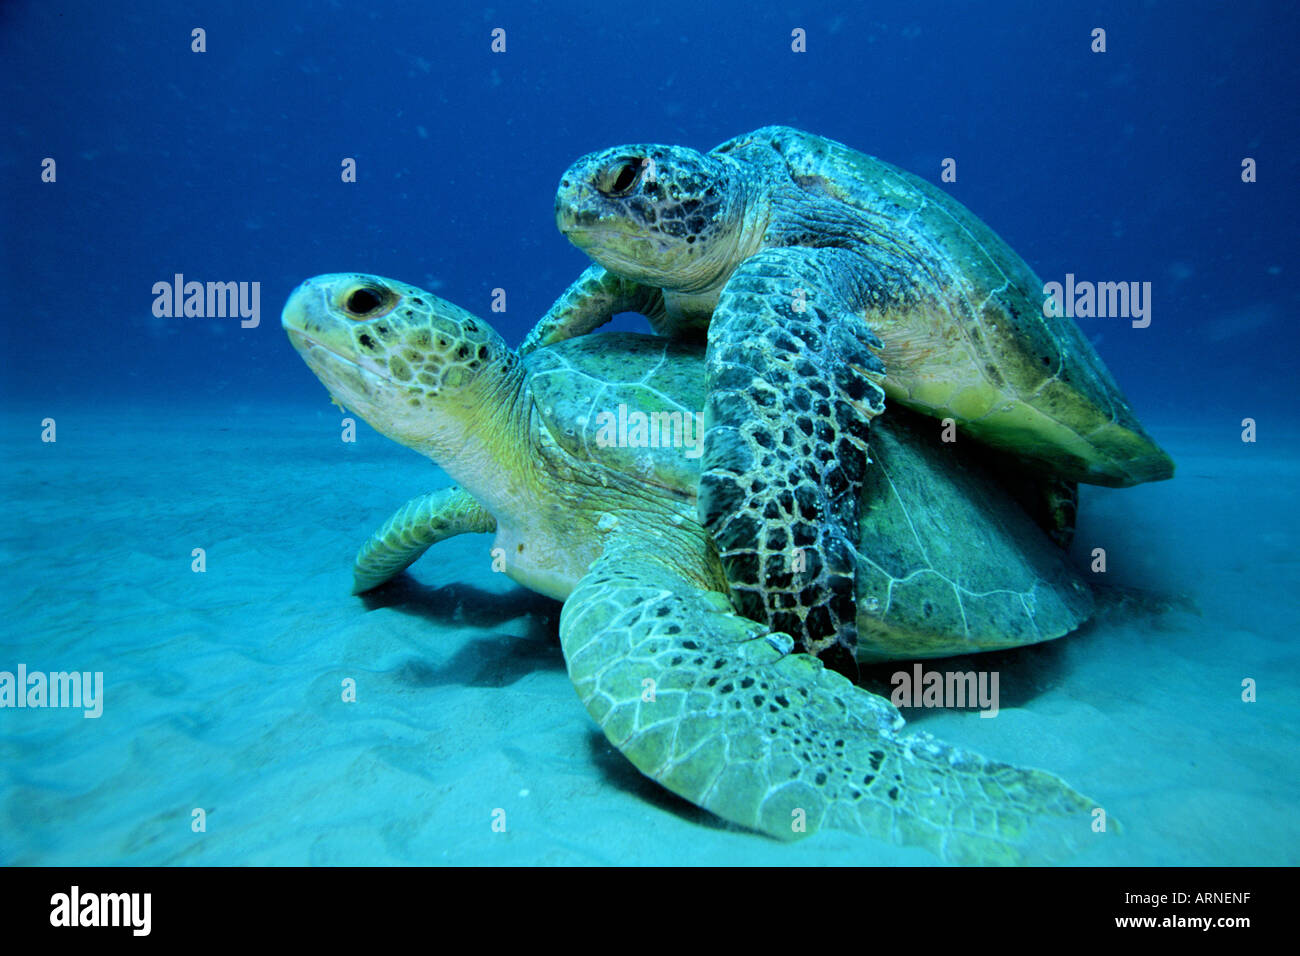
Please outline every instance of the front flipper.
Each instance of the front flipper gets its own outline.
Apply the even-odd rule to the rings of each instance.
[[[559,298],[526,336],[518,352],[522,355],[548,345],[590,332],[607,322],[615,315],[624,312],[637,312],[646,316],[657,330],[666,312],[662,291],[610,273],[600,266],[594,265],[586,269],[581,275]]]
[[[718,568],[693,567],[689,552],[659,538],[639,543],[631,533],[612,539],[564,604],[559,630],[569,673],[582,702],[610,741],[642,772],[675,793],[729,821],[788,841],[827,827],[925,848],[949,862],[981,864],[1043,863],[1065,858],[1090,835],[1092,803],[1051,774],[991,761],[919,733],[903,735],[900,713],[886,700],[857,687],[810,655],[790,653],[791,639],[735,614],[726,599],[712,588],[724,586]]]
[[[496,531],[496,520],[473,497],[456,485],[412,499],[400,508],[360,549],[354,563],[354,594],[360,594],[384,583],[416,561],[433,544],[462,533],[488,533]]]
[[[741,612],[796,637],[805,650],[826,655],[829,662],[852,673],[856,640],[855,576],[862,481],[867,465],[867,425],[884,407],[884,366],[873,350],[882,346],[863,318],[868,298],[864,260],[847,250],[798,248],[767,249],[745,261],[728,280],[713,316],[706,359],[707,391],[699,514],[717,545]]]

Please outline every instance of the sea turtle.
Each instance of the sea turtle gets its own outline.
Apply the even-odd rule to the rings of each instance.
[[[1072,521],[1074,482],[1121,486],[1172,477],[1173,463],[1142,428],[1112,377],[1080,330],[1067,318],[1045,318],[1043,286],[1020,256],[963,205],[922,179],[830,139],[773,125],[729,140],[706,154],[680,146],[626,145],[585,155],[563,174],[555,203],[557,226],[596,262],[561,297],[523,343],[522,353],[591,330],[619,311],[643,312],[658,333],[708,339],[706,428],[699,504],[701,521],[713,537],[742,612],[800,638],[803,645],[834,660],[854,646],[855,538],[868,464],[867,426],[889,399],[953,423],[965,433],[1020,456],[1041,473],[1046,513],[1059,523]]]
[[[949,861],[1040,862],[1066,853],[1090,832],[1092,804],[1053,775],[994,762],[918,733],[905,734],[895,707],[793,648],[792,638],[736,614],[716,551],[696,519],[697,448],[686,429],[703,399],[700,348],[657,336],[587,336],[519,358],[483,320],[414,286],[369,275],[328,275],[309,280],[292,293],[281,318],[292,342],[335,399],[385,434],[433,459],[458,483],[401,511],[357,559],[359,590],[395,573],[435,540],[466,531],[495,531],[494,549],[515,581],[564,601],[558,630],[569,674],[583,703],[609,739],[643,774],[727,820],[786,840],[825,826],[927,847]],[[863,631],[878,639],[881,654],[937,653],[1023,643],[1055,636],[1074,627],[1089,611],[1091,599],[1040,532],[964,458],[926,443],[921,433],[897,420],[881,431],[879,480],[863,531],[881,564],[864,564]],[[636,414],[659,425],[657,446],[630,437]],[[940,495],[927,506],[923,487]]]

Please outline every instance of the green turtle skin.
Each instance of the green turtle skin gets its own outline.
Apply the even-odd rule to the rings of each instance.
[[[360,550],[354,562],[354,594],[360,594],[383,584],[412,564],[433,545],[455,535],[467,533],[493,533],[496,529],[495,519],[459,487],[453,486],[412,500],[393,514]]]
[[[650,337],[600,335],[519,357],[479,319],[412,286],[371,276],[334,274],[307,281],[292,295],[281,318],[291,340],[334,397],[386,435],[432,458],[459,484],[411,503],[358,556],[370,578],[412,561],[431,541],[464,531],[496,530],[493,545],[514,580],[564,601],[559,634],[570,676],[587,710],[608,737],[645,775],[729,821],[788,841],[827,826],[919,846],[953,862],[1022,863],[1064,859],[1090,837],[1092,803],[1051,774],[1004,765],[904,729],[896,708],[794,649],[793,638],[737,614],[716,549],[694,515],[699,459],[689,443],[611,441],[607,416],[621,404],[646,414],[693,416],[702,397],[698,347]],[[976,465],[936,446],[917,453],[917,432],[887,419],[882,424],[881,473],[897,490],[893,500],[878,488],[874,535],[894,548],[863,598],[886,657],[896,645],[933,653],[941,641],[965,649],[1044,639],[1079,623],[1091,602],[1039,531]],[[979,496],[988,515],[974,549],[944,552],[931,535],[963,536],[963,522],[980,520]],[[928,507],[918,488],[941,489],[943,514],[930,524],[916,519]],[[1019,567],[996,581],[996,563],[1009,555]],[[922,594],[932,605],[930,612],[905,607]],[[993,638],[982,629],[984,621],[1007,632]],[[953,603],[959,601],[966,624],[955,625]],[[1024,626],[1005,623],[1020,613],[1033,620]]]
[[[1073,481],[1119,486],[1172,477],[1172,462],[1143,429],[1104,364],[1073,321],[1044,317],[1042,284],[1014,251],[963,205],[919,178],[829,139],[785,127],[766,127],[728,141],[706,154],[677,146],[629,145],[585,155],[563,175],[555,204],[560,231],[597,261],[557,302],[525,342],[523,352],[588,331],[622,310],[644,311],[657,332],[690,339],[707,336],[707,428],[700,499],[700,519],[715,539],[744,612],[797,635],[814,651],[853,648],[854,540],[868,467],[867,427],[889,399],[937,418],[953,420],[963,433],[1021,458],[1046,481],[1065,483],[1062,495],[1052,491],[1042,511],[1068,535]],[[804,572],[791,575],[787,558],[791,542],[818,555]]]

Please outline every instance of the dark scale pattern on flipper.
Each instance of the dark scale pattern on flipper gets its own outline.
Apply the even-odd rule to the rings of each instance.
[[[873,350],[881,345],[854,306],[861,298],[857,257],[841,250],[766,249],[739,266],[723,293],[710,328],[707,362],[708,395],[699,511],[721,554],[737,604],[746,615],[795,636],[801,646],[850,671],[856,639],[856,546],[862,479],[868,464],[867,423],[883,409],[883,365]]]

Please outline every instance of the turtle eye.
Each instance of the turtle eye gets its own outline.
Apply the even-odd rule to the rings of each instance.
[[[360,286],[348,294],[344,303],[344,308],[355,317],[369,317],[383,308],[386,304],[390,294],[383,290],[367,286]]]
[[[637,158],[628,158],[614,163],[604,169],[599,176],[596,184],[598,191],[610,196],[620,196],[628,194],[636,185],[645,166],[644,160]]]

